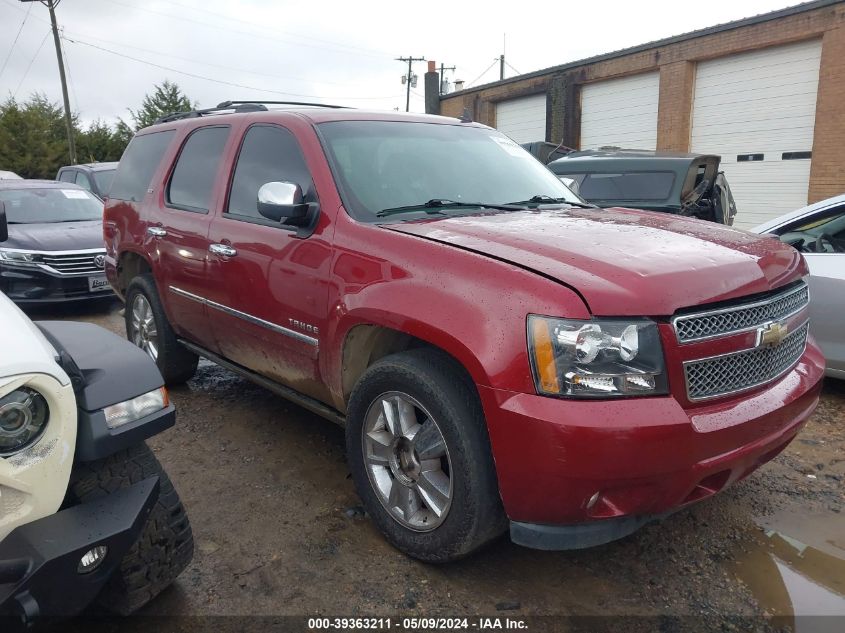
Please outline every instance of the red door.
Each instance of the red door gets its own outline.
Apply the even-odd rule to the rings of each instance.
[[[329,401],[327,389],[320,378],[319,361],[321,337],[326,320],[331,245],[327,236],[332,225],[323,214],[314,230],[307,235],[293,227],[265,219],[257,211],[257,191],[266,182],[285,181],[301,185],[307,202],[317,203],[318,196],[300,147],[294,135],[287,128],[266,124],[254,124],[246,130],[234,164],[229,193],[221,212],[212,219],[209,235],[208,277],[214,281],[208,304],[212,326],[222,355],[234,362],[319,400]]]
[[[146,230],[147,249],[158,261],[156,272],[156,283],[170,321],[177,334],[213,351],[216,347],[206,305],[203,300],[213,282],[208,277],[208,233],[212,210],[220,195],[214,184],[220,181],[221,159],[230,131],[229,126],[206,126],[192,130],[182,143],[174,164],[161,179],[161,185],[154,199],[158,201],[149,215],[150,222]]]

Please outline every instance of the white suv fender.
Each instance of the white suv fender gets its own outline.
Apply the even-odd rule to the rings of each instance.
[[[59,509],[67,490],[74,458],[77,430],[76,400],[69,377],[56,362],[56,351],[30,319],[4,295],[0,294],[0,379],[0,399],[23,386],[35,390],[45,398],[49,412],[45,430],[37,441],[17,452],[0,457],[0,542],[16,527],[53,514]]]

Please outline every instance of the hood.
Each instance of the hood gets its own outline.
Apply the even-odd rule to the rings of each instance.
[[[776,240],[713,223],[671,215],[618,209],[536,209],[505,213],[494,213],[384,225],[388,229],[458,247],[509,262],[553,278],[579,292],[593,314],[607,316],[667,316],[682,308],[768,291],[794,280],[806,273],[806,264],[798,252]]]
[[[9,236],[7,241],[0,243],[0,247],[39,251],[62,251],[104,248],[102,220],[87,220],[89,221],[27,224],[9,224],[8,229]]]

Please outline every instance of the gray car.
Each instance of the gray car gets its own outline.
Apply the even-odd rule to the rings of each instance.
[[[810,286],[811,298],[810,307],[811,331],[825,354],[828,376],[845,379],[845,290],[845,194],[794,211],[751,229],[754,233],[776,235],[780,240],[793,246],[804,254],[810,269]]]

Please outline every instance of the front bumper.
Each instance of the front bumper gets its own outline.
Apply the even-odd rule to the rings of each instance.
[[[0,265],[0,290],[16,303],[29,305],[86,300],[115,297],[103,273],[94,273],[79,275],[60,275],[52,274],[40,268],[23,267]],[[89,278],[96,279],[90,283]],[[92,290],[92,285],[97,288]]]
[[[159,482],[157,477],[150,477],[128,488],[122,489],[93,502],[72,507],[15,529],[0,544],[0,622],[5,626],[16,622],[26,624],[42,617],[67,617],[77,614],[95,598],[132,545],[136,542],[158,498]],[[101,544],[108,548],[104,561],[90,573],[79,573],[78,566],[84,553]]]
[[[673,397],[591,401],[564,400],[478,387],[485,411],[504,507],[512,523],[514,541],[542,549],[572,549],[601,544],[629,534],[645,523],[715,494],[774,457],[790,443],[817,405],[825,361],[812,340],[794,370],[760,391],[685,410]]]

